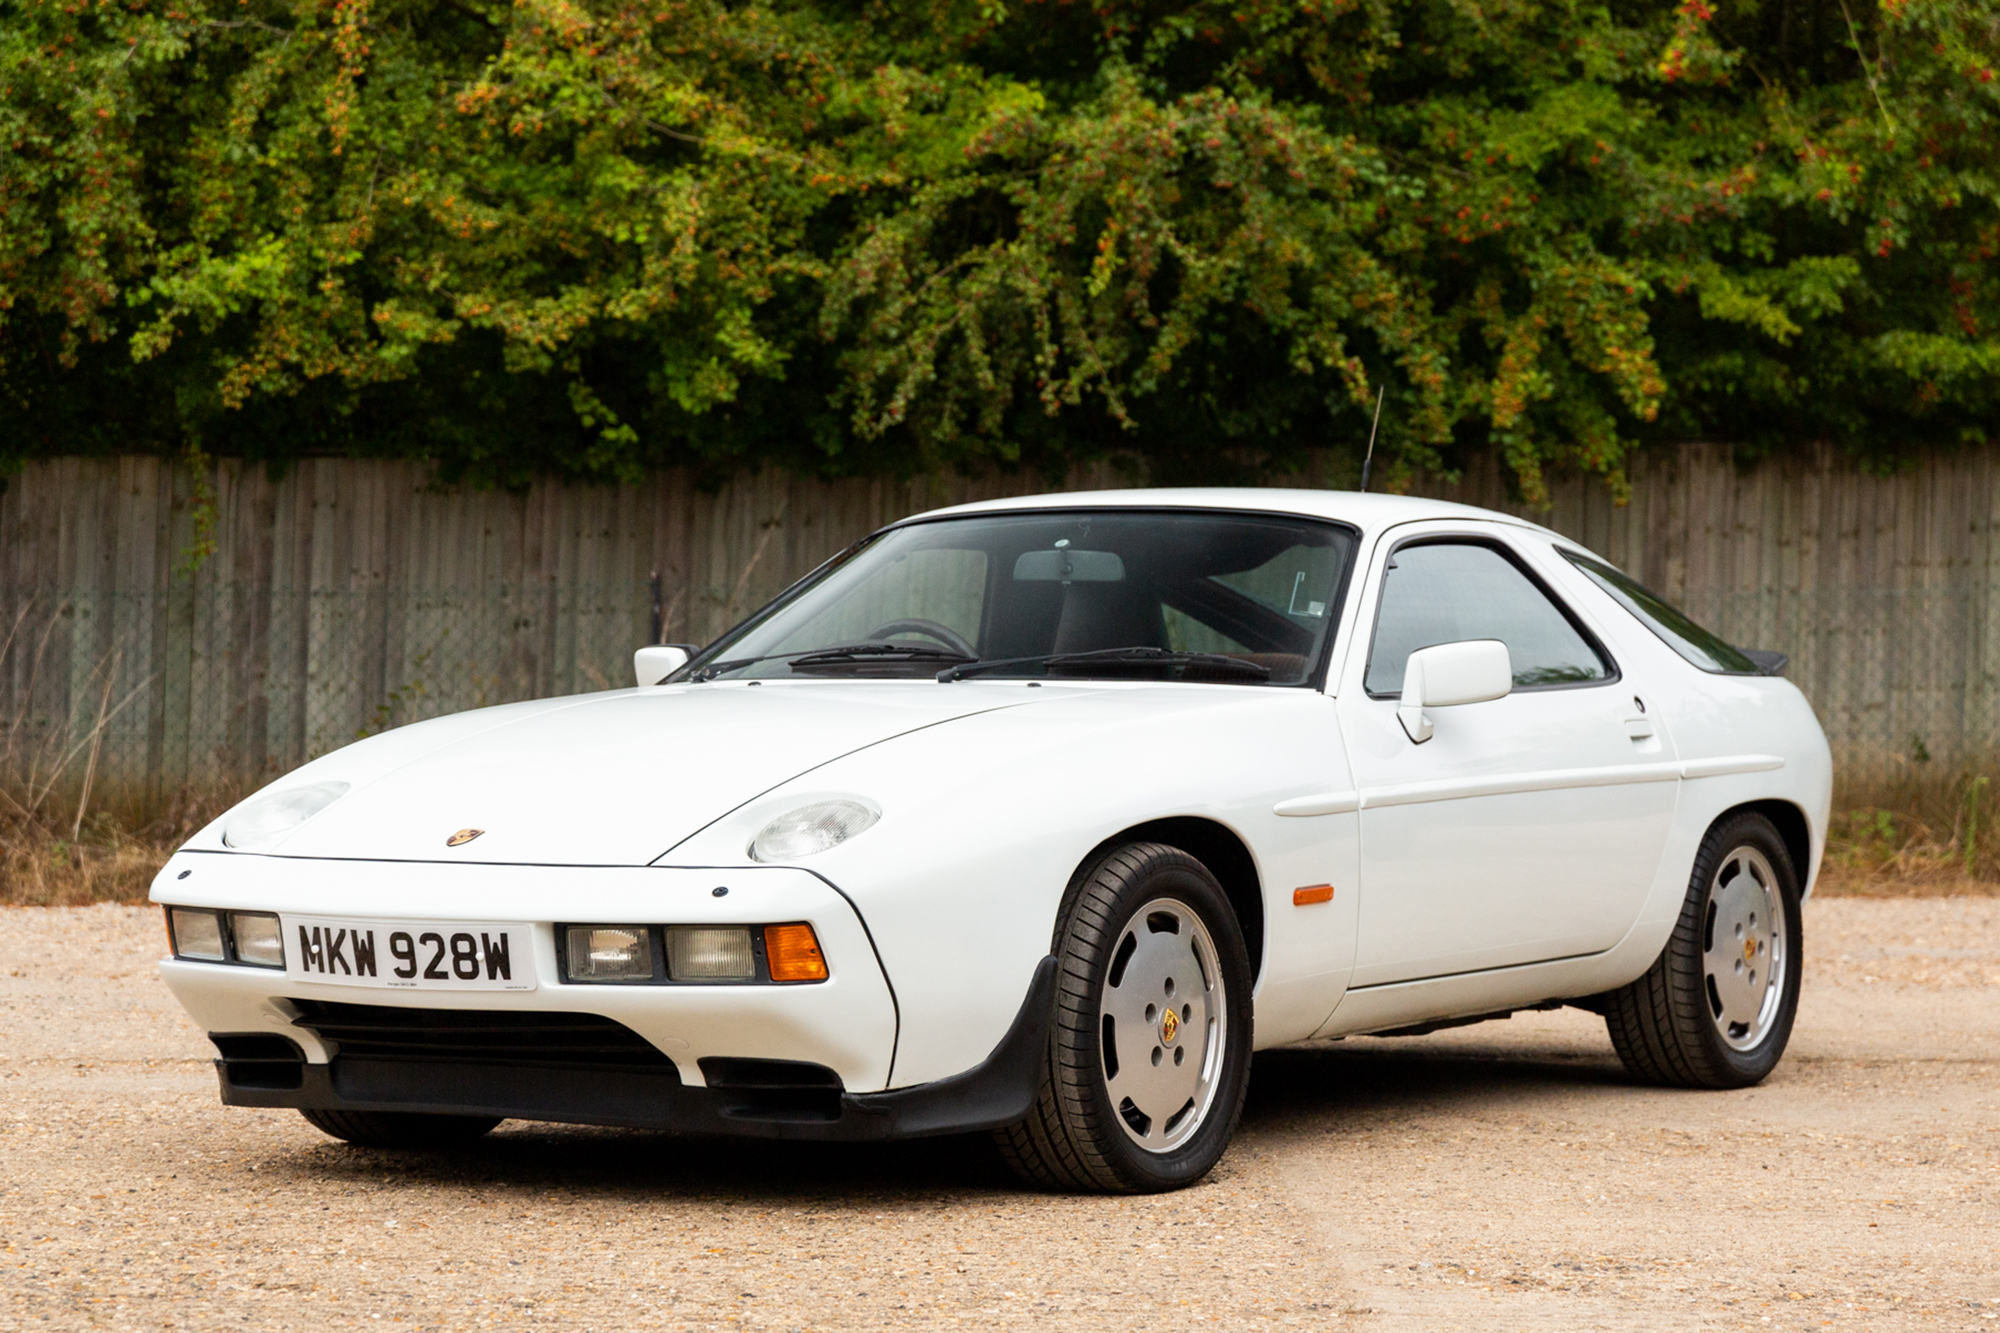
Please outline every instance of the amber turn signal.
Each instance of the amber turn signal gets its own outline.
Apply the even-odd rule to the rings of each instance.
[[[1294,905],[1301,906],[1327,902],[1331,900],[1334,894],[1334,888],[1330,883],[1296,888],[1293,895]]]
[[[769,975],[773,982],[806,982],[825,980],[829,973],[812,926],[804,923],[765,926],[764,934]]]

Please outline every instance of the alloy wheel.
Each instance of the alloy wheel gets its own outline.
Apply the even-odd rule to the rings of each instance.
[[[1702,958],[1705,991],[1710,1017],[1723,1041],[1735,1050],[1751,1050],[1767,1036],[1784,1000],[1787,936],[1783,901],[1774,869],[1761,851],[1744,844],[1722,857],[1709,889]]]
[[[1200,1128],[1214,1102],[1228,1039],[1226,986],[1212,937],[1196,911],[1178,899],[1162,897],[1146,902],[1133,913],[1121,931],[1100,995],[1102,1069],[1110,1102],[1127,1136],[1144,1151],[1167,1154],[1188,1141]]]

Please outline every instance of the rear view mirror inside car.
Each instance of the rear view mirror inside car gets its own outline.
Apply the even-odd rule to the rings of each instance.
[[[1060,548],[1025,552],[1016,560],[1013,577],[1016,581],[1121,582],[1125,576],[1124,563],[1118,553]]]

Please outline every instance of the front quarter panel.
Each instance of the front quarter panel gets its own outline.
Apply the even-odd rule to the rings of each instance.
[[[1257,1043],[1265,1046],[1310,1035],[1337,1002],[1353,962],[1356,858],[1353,813],[1282,819],[1272,809],[1280,801],[1350,785],[1330,698],[1316,692],[1219,686],[1028,687],[1016,681],[939,686],[1038,699],[1034,705],[989,712],[896,739],[825,766],[739,810],[670,852],[662,865],[737,865],[763,823],[788,809],[831,794],[863,797],[883,811],[879,824],[844,845],[797,863],[848,893],[867,922],[901,1003],[902,1027],[893,1085],[908,1086],[959,1073],[980,1061],[1005,1034],[1038,962],[1049,953],[1062,892],[1092,849],[1139,823],[1183,815],[1211,820],[1235,832],[1249,848],[1263,888],[1266,942],[1258,992]],[[1320,882],[1339,887],[1332,903],[1293,907],[1292,889]]]

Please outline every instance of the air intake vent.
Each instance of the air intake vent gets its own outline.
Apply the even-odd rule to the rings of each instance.
[[[842,1082],[834,1070],[814,1063],[768,1059],[705,1057],[698,1062],[721,1115],[727,1119],[786,1121],[832,1121],[840,1119]]]
[[[224,1076],[233,1087],[276,1090],[298,1089],[302,1084],[305,1061],[301,1049],[289,1039],[273,1033],[210,1033],[210,1040],[217,1047]]]
[[[294,1024],[336,1045],[340,1060],[403,1060],[437,1064],[556,1067],[581,1070],[674,1071],[671,1060],[637,1033],[614,1020],[597,1015],[577,1013],[411,1008],[296,999],[291,1001],[301,1012]]]

